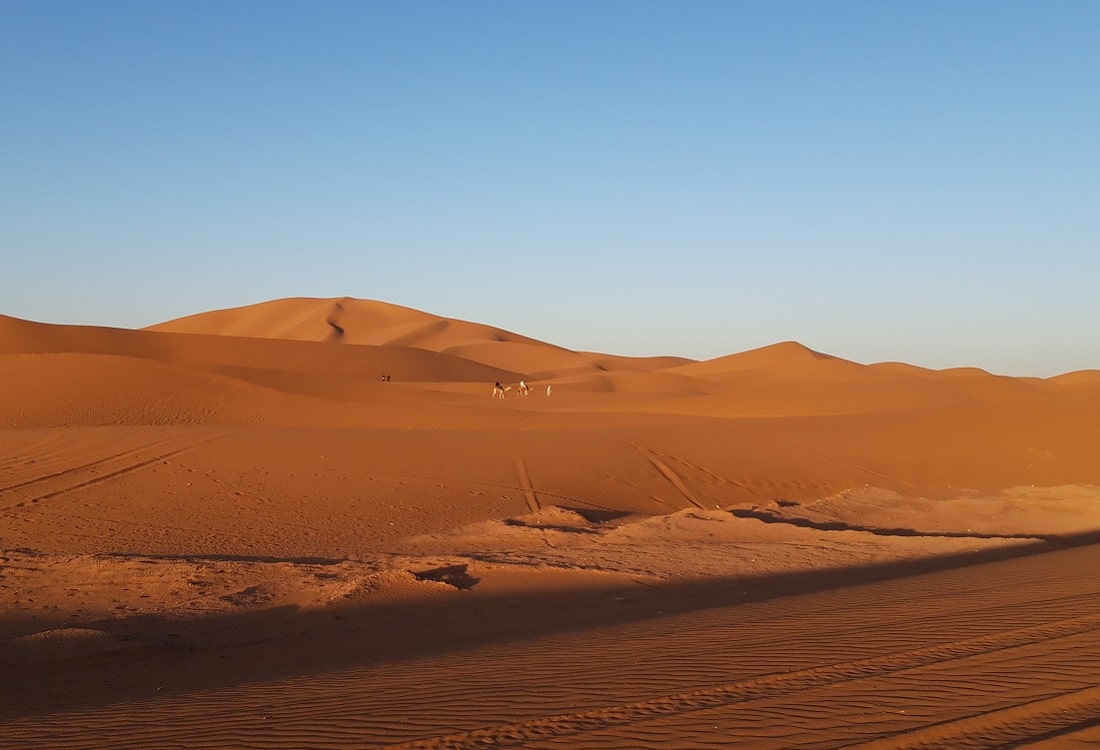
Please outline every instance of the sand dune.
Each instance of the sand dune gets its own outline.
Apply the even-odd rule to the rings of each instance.
[[[1063,386],[1094,386],[1100,383],[1100,370],[1082,370],[1057,376],[1051,379],[1051,381]]]
[[[0,321],[0,748],[167,747],[571,747],[604,748],[1074,747],[1095,740],[1100,541],[1100,374],[1089,370],[1047,379],[1000,377],[971,367],[938,372],[902,363],[860,364],[788,342],[705,361],[578,352],[499,329],[378,302],[347,299],[290,299],[207,313],[137,330]],[[511,387],[502,401],[489,396],[496,380]]]
[[[409,308],[373,300],[294,298],[267,302],[231,309],[202,313],[151,326],[147,330],[310,341],[337,341],[348,344],[397,345],[440,351],[451,347],[485,342],[540,343],[534,340],[490,326],[441,317]]]
[[[454,356],[401,345],[334,345],[294,340],[267,340],[221,335],[178,335],[144,331],[40,324],[0,316],[0,354],[77,353],[113,354],[212,369],[219,367],[265,369],[280,373],[322,374],[326,377],[377,379],[383,374],[397,374],[404,381],[483,381],[494,376],[509,377],[515,374],[503,369],[485,367]]]

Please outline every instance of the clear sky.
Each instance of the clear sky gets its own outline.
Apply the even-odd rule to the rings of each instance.
[[[139,327],[197,312],[291,296],[371,298],[500,327],[574,349],[711,358],[785,340],[861,362],[900,360],[928,367],[975,366],[1004,374],[1046,376],[1100,364],[1100,2],[735,0],[278,2],[0,0],[0,313],[47,322]]]

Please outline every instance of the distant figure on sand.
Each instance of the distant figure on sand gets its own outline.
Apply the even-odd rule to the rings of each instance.
[[[522,379],[519,384],[519,395],[524,397],[528,395],[529,391],[528,387]]]
[[[502,386],[499,381],[495,383],[492,395],[493,398],[499,398],[503,399],[507,390],[510,390],[510,387]]]
[[[546,391],[546,396],[548,396],[548,398],[551,394],[551,385],[548,385]]]

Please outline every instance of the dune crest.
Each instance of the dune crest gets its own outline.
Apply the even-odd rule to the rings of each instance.
[[[433,315],[422,311],[378,301],[347,298],[320,299],[308,298],[290,298],[241,307],[198,314],[151,326],[145,329],[150,331],[308,341],[333,341],[345,344],[409,347],[451,355],[530,378],[550,379],[564,372],[591,372],[601,370],[603,361],[613,360],[624,366],[645,369],[658,358],[609,357],[573,351],[492,326]]]
[[[201,313],[149,326],[143,330],[308,341],[328,341],[336,339],[347,344],[390,345],[414,346],[435,351],[442,351],[448,348],[486,342],[507,342],[549,345],[491,326],[452,319],[385,302],[346,298],[287,298],[234,308]]]

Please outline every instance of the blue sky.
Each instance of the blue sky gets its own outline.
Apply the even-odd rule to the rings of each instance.
[[[138,327],[196,312],[291,296],[371,298],[497,326],[574,349],[711,358],[787,339],[860,362],[900,360],[928,367],[975,366],[1005,374],[1046,376],[1100,365],[1100,2],[890,2],[587,1],[583,2],[66,2],[3,0],[0,20],[0,313],[47,322]]]

